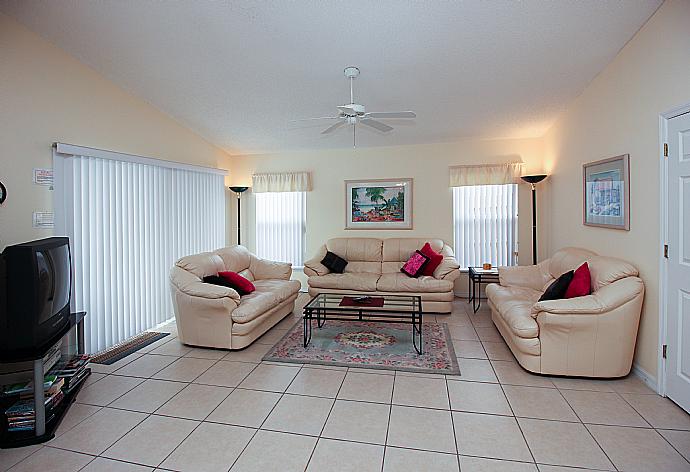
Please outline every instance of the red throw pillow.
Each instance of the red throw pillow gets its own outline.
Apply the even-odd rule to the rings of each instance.
[[[231,286],[234,289],[241,295],[246,295],[253,292],[256,289],[253,283],[244,277],[239,274],[235,272],[229,271],[223,271],[218,273],[218,275],[227,281]]]
[[[565,295],[565,299],[584,296],[591,294],[591,277],[587,262],[585,262],[576,270],[575,270],[573,278],[567,288]]]
[[[411,255],[411,256],[401,269],[401,271],[410,277],[414,277],[415,278],[420,276],[425,267],[429,262],[429,258],[418,250]]]
[[[429,258],[429,263],[423,268],[422,275],[429,276],[433,276],[435,269],[440,265],[442,261],[444,256],[440,254],[433,250],[428,242],[421,248],[420,252],[425,255]]]

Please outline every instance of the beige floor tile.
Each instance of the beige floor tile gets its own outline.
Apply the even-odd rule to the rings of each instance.
[[[325,424],[333,404],[334,400],[327,398],[302,396],[286,394],[279,401],[262,426],[262,429],[266,429],[301,434],[314,435],[318,436],[321,432]]]
[[[313,437],[268,431],[259,431],[254,437],[232,468],[230,472],[266,472],[270,471],[291,472],[304,472],[318,438]]]
[[[156,467],[196,428],[199,422],[189,420],[152,415],[147,418],[103,453],[104,457]]]
[[[388,375],[394,376],[396,374],[395,370],[383,369],[375,369],[355,367],[348,368],[348,372],[363,373],[367,374]]]
[[[626,377],[621,379],[607,381],[613,389],[613,390],[619,393],[645,394],[656,395],[658,394],[637,376],[633,374],[631,374]]]
[[[328,438],[363,442],[375,444],[385,444],[390,409],[389,405],[341,400],[337,400],[334,405],[321,435]]]
[[[617,468],[619,470],[634,472],[662,471],[667,472],[686,472],[690,470],[690,464],[679,454],[654,430],[638,428],[628,428],[615,426],[587,425],[597,441]]]
[[[279,341],[287,334],[288,330],[286,329],[280,329],[274,327],[259,338],[255,342],[272,346],[276,344]]]
[[[662,430],[658,430],[658,433],[662,435],[678,452],[686,458],[686,460],[690,461],[690,431]]]
[[[250,441],[256,430],[241,427],[211,423],[202,423],[166,458],[160,467],[183,472],[225,472],[229,470],[244,448]]]
[[[85,387],[94,383],[106,377],[107,374],[98,373],[92,371],[91,373],[86,379],[83,384],[82,388],[86,388]]]
[[[541,387],[555,387],[549,378],[528,372],[524,369],[515,361],[491,361],[497,376],[501,384],[517,385]]]
[[[11,472],[74,472],[81,469],[93,459],[92,456],[50,447],[44,447],[39,450],[13,467]]]
[[[191,382],[205,372],[205,371],[218,361],[214,360],[197,358],[185,357],[177,360],[153,376],[153,378],[181,382]]]
[[[152,413],[164,404],[185,387],[184,383],[148,379],[119,398],[109,405],[114,408],[119,408],[123,409],[148,413]]]
[[[319,439],[318,443],[310,460],[307,472],[381,472],[384,451],[384,447],[370,444],[365,444],[325,439]]]
[[[461,455],[459,458],[462,472],[538,472],[536,465],[522,462],[518,462],[475,457],[467,457]]]
[[[515,418],[511,417],[459,412],[453,412],[453,420],[458,451],[461,454],[519,461],[533,461],[532,457]]]
[[[96,455],[100,454],[145,419],[147,415],[143,413],[104,408],[83,421],[51,442],[51,446]]]
[[[475,331],[475,328],[471,325],[462,325],[448,324],[447,327],[452,339],[463,341],[479,341],[479,337]]]
[[[507,398],[514,412],[515,416],[523,417],[556,420],[563,421],[580,421],[562,395],[559,390],[551,388],[531,387],[522,386],[504,385],[503,388]]]
[[[107,405],[126,393],[141,383],[145,379],[110,375],[105,378],[89,386],[82,389],[77,396],[77,401],[80,403],[102,406]]]
[[[412,372],[408,371],[396,370],[394,375],[397,377],[418,377],[429,379],[440,379],[442,380],[446,378],[445,374],[441,374],[421,372]]]
[[[200,358],[205,359],[220,360],[228,354],[228,350],[205,348],[194,348],[184,355],[184,357]]]
[[[613,466],[587,430],[583,424],[521,418],[518,421],[537,464],[559,465],[606,470],[615,470]]]
[[[476,332],[479,338],[483,342],[504,342],[503,338],[497,329],[492,325],[491,326],[475,327]]]
[[[394,376],[363,373],[348,371],[338,394],[337,398],[342,399],[386,403],[390,403],[392,395],[394,382]]]
[[[144,354],[150,352],[167,343],[174,340],[177,342],[177,335],[174,336],[171,334],[152,343],[139,349],[136,353]]]
[[[596,469],[591,469],[577,468],[558,466],[539,464],[537,464],[537,469],[538,467],[539,472],[587,472],[596,471]]]
[[[153,468],[110,459],[101,457],[99,457],[89,463],[83,470],[82,468],[80,472],[153,472]]]
[[[581,390],[586,391],[609,392],[615,392],[609,380],[593,379],[570,378],[566,377],[550,377],[551,381],[557,388],[565,390]]]
[[[33,445],[19,448],[5,449],[0,449],[0,471],[4,472],[38,451],[43,448],[43,445]]]
[[[448,454],[391,447],[386,447],[384,462],[383,472],[459,472],[458,460],[456,454]]]
[[[149,351],[152,354],[166,355],[177,356],[183,356],[191,351],[193,347],[186,346],[179,341],[179,339],[175,339],[171,341],[166,343],[161,346]]]
[[[162,406],[156,410],[156,414],[164,415],[196,420],[203,420],[232,392],[231,388],[206,385],[196,384],[189,384],[181,391]]]
[[[273,391],[280,392],[284,392],[300,370],[300,368],[291,366],[267,365],[261,364],[255,369],[241,382],[240,387],[248,389]]]
[[[102,409],[102,407],[79,403],[75,403],[72,404],[60,423],[60,424],[55,433],[55,436],[58,437]]]
[[[451,407],[453,410],[504,415],[513,415],[506,398],[500,385],[487,383],[460,381],[447,381]]]
[[[240,362],[228,362],[220,360],[201,375],[194,380],[194,383],[211,385],[229,387],[235,387],[241,383],[249,374],[253,370],[257,367],[257,364]]]
[[[515,361],[514,357],[508,346],[503,341],[499,342],[493,342],[483,341],[482,343],[483,347],[486,352],[488,358],[492,360]]]
[[[462,341],[454,343],[455,353],[457,357],[483,359],[487,359],[487,354],[484,349],[481,342],[477,341]]]
[[[441,323],[445,323],[450,326],[450,325],[459,326],[471,326],[472,324],[470,319],[468,315],[463,311],[459,311],[461,312],[456,312],[450,315],[436,315],[436,322]]]
[[[207,421],[216,421],[220,423],[224,423],[254,428],[258,428],[269,415],[280,399],[281,394],[270,392],[263,392],[256,390],[244,390],[239,388],[235,390],[208,416]]]
[[[490,327],[494,326],[491,316],[490,312],[484,311],[478,311],[480,312],[470,314],[469,317],[472,323],[475,328],[480,327]]]
[[[177,359],[177,357],[173,356],[146,354],[114,372],[118,375],[137,377],[150,377],[169,365]]]
[[[622,398],[616,393],[570,390],[562,390],[561,392],[582,422],[587,423],[610,425],[642,427],[650,427],[648,423]]]
[[[460,378],[469,381],[490,382],[497,383],[498,381],[491,364],[488,360],[459,358],[458,362],[460,370]]]
[[[346,374],[346,371],[322,369],[301,369],[290,385],[287,391],[289,393],[335,398]]]
[[[255,343],[241,350],[228,352],[222,360],[231,361],[236,361],[260,363],[265,355],[273,346]]]
[[[387,445],[427,450],[438,452],[456,453],[456,448],[450,411],[425,409],[421,408],[400,406],[393,405],[390,417]]]
[[[92,373],[107,374],[112,373],[139,358],[143,356],[144,353],[140,352],[135,352],[109,365],[103,364],[90,363],[88,367],[92,369]]]
[[[398,405],[415,406],[430,408],[448,409],[450,408],[446,383],[445,379],[404,376],[396,376],[395,381],[393,395],[393,403]]]
[[[655,428],[666,429],[671,429],[690,430],[690,414],[687,413],[669,399],[656,395],[634,394],[622,394],[623,398],[649,423]]]

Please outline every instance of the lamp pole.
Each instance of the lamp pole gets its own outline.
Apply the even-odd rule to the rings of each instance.
[[[250,187],[242,186],[232,186],[228,188],[235,193],[237,197],[237,244],[240,245],[241,235],[241,195]]]
[[[522,176],[521,179],[531,185],[532,213],[532,255],[533,265],[537,265],[537,218],[536,195],[536,184],[545,179],[548,176],[544,174],[538,174],[536,175],[530,175]]]

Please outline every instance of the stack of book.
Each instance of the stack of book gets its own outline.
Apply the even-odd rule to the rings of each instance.
[[[10,385],[3,388],[3,395],[19,395],[19,400],[10,406],[5,412],[8,424],[8,431],[15,431],[30,430],[34,429],[35,423],[35,415],[33,382],[27,382]],[[46,410],[46,420],[50,420],[49,412],[55,408],[61,402],[64,397],[62,389],[66,380],[55,375],[47,375],[44,379],[44,402]]]
[[[57,363],[51,372],[64,380],[64,387],[65,393],[70,393],[73,388],[80,383],[81,380],[88,375],[87,365],[88,365],[90,358],[88,355],[80,355]]]

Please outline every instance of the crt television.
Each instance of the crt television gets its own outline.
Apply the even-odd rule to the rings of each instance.
[[[43,345],[59,336],[69,323],[72,282],[71,256],[68,237],[53,237],[6,247],[0,258],[0,348],[5,354],[32,349]]]

